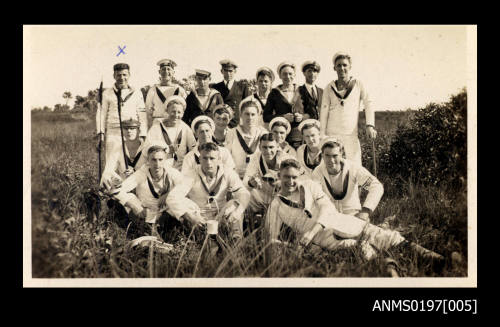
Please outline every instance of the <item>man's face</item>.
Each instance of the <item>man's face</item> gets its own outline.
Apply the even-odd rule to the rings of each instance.
[[[171,81],[174,76],[175,72],[173,68],[169,66],[162,66],[159,71],[160,76],[163,81]]]
[[[230,121],[229,116],[230,115],[226,113],[218,114],[216,113],[214,116],[214,121],[216,126],[223,129],[227,127]]]
[[[212,140],[213,132],[209,124],[207,123],[203,123],[199,125],[198,126],[196,130],[196,136],[200,145],[211,141]]]
[[[307,83],[309,84],[313,84],[316,80],[318,76],[319,73],[313,68],[308,68],[304,73],[305,78]]]
[[[125,139],[128,141],[132,141],[136,139],[138,134],[138,129],[135,127],[123,127]]]
[[[295,73],[292,67],[288,66],[285,67],[280,70],[280,78],[284,84],[288,85],[293,83],[295,75]]]
[[[258,121],[259,116],[258,114],[258,110],[255,106],[251,106],[246,108],[241,115],[242,121],[243,121],[243,125],[248,126],[256,126]]]
[[[166,153],[163,151],[156,151],[148,156],[148,163],[150,170],[151,173],[153,177],[157,178],[162,175],[166,158]]]
[[[233,67],[226,67],[221,69],[221,74],[222,72],[225,81],[230,81],[234,79],[236,73],[236,69]]]
[[[122,69],[124,70],[120,70],[114,71],[114,72],[113,76],[116,82],[116,86],[121,89],[123,88],[127,88],[128,86],[128,80],[130,76],[129,71],[128,69]]]
[[[209,87],[210,79],[209,77],[196,76],[196,80],[197,88],[206,89],[210,88]]]
[[[276,139],[278,144],[280,144],[284,142],[286,138],[287,134],[286,133],[287,129],[283,126],[275,126],[272,128],[272,132],[274,135],[275,139]]]
[[[259,89],[261,92],[265,92],[269,89],[271,88],[272,82],[270,78],[266,75],[260,75],[257,80],[257,84]]]
[[[289,194],[294,192],[297,190],[298,184],[297,182],[300,175],[300,171],[297,168],[293,167],[286,167],[288,168],[281,169],[279,173],[279,177],[281,182],[281,189],[283,193]]]
[[[274,159],[276,155],[278,148],[278,144],[274,141],[261,141],[260,146],[259,146],[263,157],[266,161],[270,161]]]
[[[318,129],[314,127],[310,128],[308,128],[303,130],[303,138],[309,148],[315,148],[319,146],[320,140],[320,134]]]
[[[201,151],[200,154],[200,163],[202,171],[206,174],[208,173],[215,174],[217,170],[217,167],[219,163],[219,151]]]
[[[183,106],[179,104],[175,103],[171,103],[167,108],[167,119],[171,122],[175,124],[176,124],[182,119],[184,112]]]
[[[344,58],[345,59],[340,59],[336,60],[334,68],[334,69],[337,73],[339,79],[340,78],[348,77],[349,72],[351,68],[351,63],[350,65],[349,60]]]
[[[325,148],[322,155],[329,174],[335,175],[339,173],[342,169],[342,153],[340,147],[336,146],[334,147],[325,147]]]

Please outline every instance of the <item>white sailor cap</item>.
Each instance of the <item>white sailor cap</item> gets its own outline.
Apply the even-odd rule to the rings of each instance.
[[[172,60],[170,59],[163,59],[159,61],[158,60],[157,65],[161,67],[160,68],[164,66],[168,66],[172,68],[174,68],[178,65]]]
[[[326,144],[331,143],[335,143],[339,144],[342,149],[343,149],[344,146],[342,141],[340,139],[333,137],[325,137],[325,138],[321,140],[320,145],[320,149],[323,150],[323,146]]]
[[[202,116],[198,116],[192,121],[191,126],[192,131],[195,132],[196,129],[199,124],[204,123],[208,123],[213,131],[215,130],[215,124],[213,120],[209,117],[205,115],[200,115]]]
[[[184,98],[181,96],[177,95],[173,95],[169,97],[168,97],[165,102],[166,107],[168,108],[169,103],[173,101],[182,105],[184,110],[185,110],[186,106],[186,102]]]
[[[275,76],[272,70],[268,67],[262,67],[258,69],[256,73],[256,79],[258,79],[259,74],[263,73],[269,76],[270,77],[272,82],[275,80]]]
[[[278,122],[284,123],[286,126],[286,134],[289,134],[291,130],[291,126],[288,120],[283,117],[276,117],[272,119],[269,124],[269,130],[272,130],[274,124]]]
[[[302,130],[305,125],[307,125],[312,124],[316,126],[319,131],[320,129],[320,122],[318,120],[314,119],[307,119],[303,121],[298,125],[298,128],[302,134]]]
[[[281,69],[285,67],[285,66],[289,66],[293,68],[294,72],[296,69],[296,68],[295,64],[292,63],[288,61],[283,61],[285,62],[280,63],[277,68],[278,76],[280,73]]]
[[[236,68],[238,67],[236,63],[233,61],[229,59],[224,59],[219,62],[222,67],[224,68],[228,68],[232,67]]]
[[[239,110],[241,115],[243,105],[246,103],[250,102],[256,106],[258,110],[258,112],[259,116],[262,112],[262,107],[259,101],[257,101],[253,95],[251,95],[241,101],[239,105]]]
[[[349,58],[349,62],[351,62],[350,56],[347,52],[341,51],[337,52],[333,57],[333,63],[335,66],[335,63],[338,57],[340,56],[344,56],[348,58]]]
[[[319,64],[315,61],[310,61],[310,60],[303,63],[301,68],[304,73],[307,69],[312,68],[318,72],[320,72],[321,68]]]

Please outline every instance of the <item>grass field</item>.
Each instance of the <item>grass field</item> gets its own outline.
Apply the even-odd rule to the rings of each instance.
[[[381,254],[374,260],[366,261],[362,258],[360,249],[345,250],[330,252],[313,247],[304,251],[295,246],[279,248],[281,254],[272,260],[266,254],[266,245],[256,240],[260,230],[244,239],[240,245],[218,257],[209,259],[199,251],[203,245],[203,237],[198,236],[196,240],[184,236],[174,244],[174,250],[168,254],[154,253],[152,257],[147,249],[138,250],[128,248],[125,231],[109,221],[107,209],[104,203],[101,218],[97,221],[87,219],[83,196],[86,191],[96,187],[98,170],[94,120],[47,119],[42,116],[32,116],[31,165],[32,209],[32,278],[42,278],[145,277],[383,277],[387,276],[383,262],[384,258],[390,257],[398,263],[398,271],[401,277],[467,277],[467,195],[463,192],[450,192],[438,185],[431,188],[404,182],[403,187],[397,186],[391,178],[379,170],[378,175],[385,188],[385,193],[372,218],[372,223],[381,224],[386,217],[395,215],[396,219],[391,222],[391,227],[400,231],[406,238],[444,255],[447,259],[443,270],[435,271],[430,263],[422,260],[413,252],[398,247]],[[386,149],[397,125],[411,115],[410,111],[400,112],[377,112],[376,118],[379,135],[376,141],[377,148]],[[360,134],[363,147],[363,163],[371,172],[372,160],[365,136]],[[452,265],[449,255],[456,250],[465,260]],[[361,114],[360,125],[365,123]],[[379,152],[377,158],[386,155]]]

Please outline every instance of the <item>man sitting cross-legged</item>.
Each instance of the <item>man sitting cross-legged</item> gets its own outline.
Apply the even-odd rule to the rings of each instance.
[[[344,247],[351,247],[360,242],[361,248],[366,259],[372,259],[376,254],[375,248],[383,251],[393,246],[402,245],[408,245],[424,257],[441,260],[443,257],[412,242],[408,242],[399,232],[380,228],[354,216],[339,213],[323,191],[318,183],[308,179],[298,179],[302,172],[299,161],[293,159],[281,161],[279,175],[281,186],[280,192],[272,201],[267,212],[265,225],[270,242],[279,242],[278,237],[282,224],[289,226],[299,235],[300,243],[305,246],[309,245],[311,242],[327,250],[333,250]]]
[[[235,241],[242,238],[243,220],[243,214],[248,205],[250,196],[234,169],[225,168],[220,161],[220,147],[209,141],[200,146],[200,164],[188,172],[189,186],[181,188],[167,199],[167,204],[174,216],[181,220],[188,220],[193,226],[206,226],[210,237],[209,241],[210,253],[218,252],[218,245],[216,239],[218,224],[227,222],[230,228],[230,236]]]

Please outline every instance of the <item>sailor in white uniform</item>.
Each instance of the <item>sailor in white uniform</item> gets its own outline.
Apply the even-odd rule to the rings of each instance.
[[[291,126],[287,119],[283,117],[275,117],[270,121],[269,126],[269,130],[274,134],[275,138],[279,145],[282,152],[289,154],[291,156],[296,158],[297,154],[295,149],[291,146],[289,144],[286,140],[287,135],[291,132]]]
[[[173,82],[175,73],[175,68],[177,65],[172,59],[161,59],[157,64],[159,67],[160,83],[156,84],[149,88],[145,101],[147,114],[148,114],[148,130],[152,125],[153,123],[161,121],[166,115],[166,99],[173,95],[177,95],[182,96],[185,100],[187,94],[183,87]]]
[[[442,256],[405,239],[399,232],[380,228],[354,216],[339,213],[323,191],[318,183],[309,179],[300,179],[301,167],[297,160],[292,159],[281,161],[279,175],[281,186],[280,192],[272,201],[267,212],[265,224],[270,243],[279,243],[278,237],[282,224],[287,225],[299,234],[300,243],[305,246],[309,245],[311,242],[325,249],[334,250],[344,247],[352,247],[361,241],[361,248],[366,259],[371,259],[377,254],[375,249],[380,250],[386,250],[391,247],[403,244],[409,246],[425,257],[433,259],[442,260]]]
[[[96,111],[96,119],[97,133],[101,139],[105,142],[106,153],[105,154],[105,160],[109,161],[109,156],[117,145],[121,145],[122,140],[121,135],[120,122],[131,119],[138,120],[140,124],[139,131],[139,137],[145,139],[147,131],[147,116],[144,101],[141,92],[130,86],[128,82],[130,75],[130,69],[128,64],[124,63],[120,63],[113,66],[115,83],[112,88],[105,89],[102,95],[102,107]],[[120,110],[119,112],[118,99],[120,99]]]
[[[337,73],[339,79],[333,81],[326,85],[323,91],[322,103],[320,108],[321,136],[332,136],[342,141],[344,145],[347,159],[361,165],[361,149],[358,137],[358,120],[361,103],[363,103],[365,112],[366,122],[366,131],[369,138],[374,139],[377,135],[375,128],[375,114],[373,109],[367,92],[360,81],[351,77],[349,73],[351,66],[351,58],[346,52],[339,52],[334,55],[333,59],[334,69]]]
[[[197,116],[192,123],[192,129],[199,144],[184,156],[181,173],[188,175],[190,170],[192,170],[200,164],[200,154],[199,149],[204,143],[213,142],[213,134],[215,127],[214,121],[209,116]],[[235,165],[231,154],[227,148],[219,146],[220,150],[221,162],[225,168],[234,169]]]
[[[321,184],[323,190],[327,195],[338,211],[345,214],[354,215],[364,220],[369,220],[369,217],[377,206],[384,192],[383,185],[366,169],[351,161],[345,159],[344,147],[341,141],[332,137],[327,137],[321,141],[321,150],[323,159],[319,166],[315,168],[312,174],[312,179]],[[365,200],[361,206],[359,194],[359,187],[365,188],[368,192]]]
[[[160,235],[164,236],[167,221],[172,219],[172,212],[168,209],[167,200],[173,190],[177,190],[178,193],[182,193],[190,186],[190,182],[189,178],[183,175],[177,170],[168,165],[167,160],[167,155],[168,149],[162,144],[153,144],[148,149],[146,153],[148,162],[124,180],[114,197],[126,210],[127,213],[132,215],[131,220],[138,220],[151,225],[155,223],[160,223]]]
[[[240,103],[240,123],[237,127],[230,129],[226,137],[227,141],[226,149],[227,147],[232,155],[236,167],[236,171],[242,180],[251,156],[258,148],[259,140],[262,135],[269,133],[266,129],[259,125],[259,121],[262,110],[260,103],[251,97],[248,97]]]
[[[263,214],[278,191],[279,183],[278,173],[280,164],[284,160],[294,158],[280,149],[275,137],[272,133],[261,135],[259,146],[259,150],[252,155],[243,180],[243,184],[250,190],[251,196],[249,207],[253,215],[258,213]]]
[[[170,165],[180,171],[184,157],[192,148],[196,146],[196,141],[191,128],[182,121],[182,117],[186,106],[186,103],[183,97],[174,95],[168,98],[166,102],[167,108],[167,116],[163,120],[153,125],[149,131],[146,138],[146,146],[153,143],[161,143],[169,147],[169,152],[167,156],[167,160]],[[144,152],[139,160],[139,165],[146,161],[146,156]]]
[[[122,122],[122,126],[124,138],[124,147],[117,143],[111,153],[109,159],[106,163],[101,179],[100,186],[105,188],[107,191],[111,191],[114,187],[115,184],[120,184],[122,180],[131,175],[136,170],[141,167],[137,164],[144,148],[144,141],[138,137],[138,133],[140,124],[137,120],[130,119]]]
[[[225,168],[220,162],[220,147],[211,142],[200,145],[200,164],[188,174],[190,182],[189,187],[181,189],[166,202],[176,218],[189,221],[193,226],[206,226],[212,241],[215,241],[218,230],[218,223],[227,224],[230,228],[230,235],[233,240],[243,238],[243,214],[248,205],[250,195],[234,170]]]
[[[320,146],[321,137],[320,136],[320,122],[314,119],[308,119],[303,121],[299,124],[298,129],[301,133],[305,144],[301,145],[297,150],[297,160],[299,161],[303,168],[306,176],[310,177],[310,175],[315,168],[321,163],[322,157]]]

